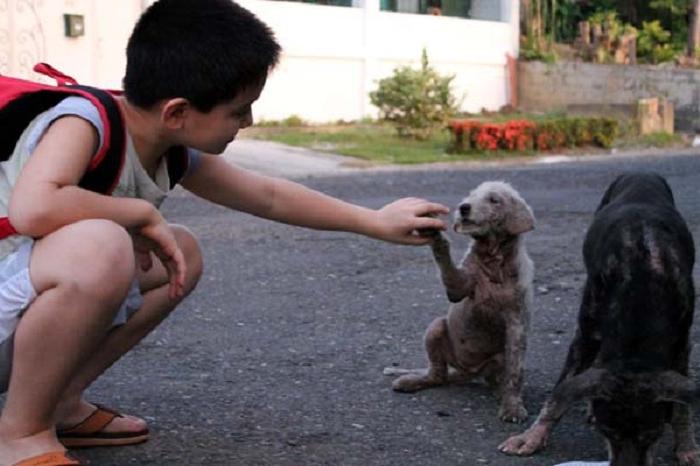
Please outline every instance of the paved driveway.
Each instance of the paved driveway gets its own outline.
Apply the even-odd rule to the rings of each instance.
[[[149,465],[442,465],[547,466],[575,459],[602,460],[606,454],[601,439],[584,424],[583,405],[576,406],[554,432],[549,449],[527,460],[503,456],[495,449],[500,441],[523,428],[497,420],[497,403],[482,384],[434,389],[411,395],[393,393],[382,369],[387,365],[424,366],[422,333],[431,320],[445,312],[447,304],[428,249],[391,245],[344,233],[318,232],[276,224],[207,204],[179,191],[166,203],[165,212],[170,220],[186,224],[200,237],[207,265],[204,278],[193,296],[158,330],[100,380],[92,390],[91,398],[146,417],[154,432],[151,440],[142,446],[84,451],[83,455],[100,466]],[[471,189],[483,180],[502,179],[511,182],[532,206],[539,223],[528,239],[529,251],[537,267],[535,304],[526,371],[525,401],[531,422],[558,374],[573,332],[583,275],[580,251],[584,233],[606,185],[623,170],[658,170],[670,180],[679,207],[695,235],[700,234],[700,159],[694,156],[656,156],[556,164],[521,165],[492,168],[366,172],[309,178],[303,182],[319,190],[374,208],[401,196],[423,196],[453,206]],[[657,466],[673,465],[668,434],[658,452]],[[455,253],[465,251],[467,240],[452,235]],[[692,358],[693,370],[700,365],[697,351]]]

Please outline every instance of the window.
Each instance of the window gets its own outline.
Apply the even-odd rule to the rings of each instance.
[[[471,0],[380,0],[380,9],[383,11],[389,11],[406,13],[429,14],[469,18],[471,7]]]
[[[341,6],[352,7],[352,0],[290,0],[295,1],[302,3],[308,3],[322,5]]]

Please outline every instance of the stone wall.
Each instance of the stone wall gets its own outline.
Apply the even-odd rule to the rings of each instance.
[[[577,113],[613,115],[618,116],[633,116],[636,110],[636,102],[640,99],[654,97],[666,97],[675,107],[675,127],[681,131],[694,131],[700,128],[700,71],[667,67],[647,66],[603,65],[586,63],[564,62],[552,64],[537,62],[518,62],[518,81],[519,107],[526,111],[549,111],[564,110]]]

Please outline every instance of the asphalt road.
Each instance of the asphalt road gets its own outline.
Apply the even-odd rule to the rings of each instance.
[[[392,245],[344,233],[320,232],[281,225],[211,206],[183,192],[176,192],[163,209],[170,220],[189,226],[201,239],[207,270],[196,292],[158,329],[92,387],[90,398],[146,418],[152,429],[152,440],[140,446],[81,451],[95,465],[397,465],[439,465],[548,466],[570,460],[603,460],[607,456],[600,437],[584,424],[583,404],[571,410],[553,434],[549,448],[532,458],[504,457],[495,447],[508,436],[525,427],[501,422],[496,416],[498,404],[482,383],[432,389],[412,395],[393,393],[384,366],[421,367],[426,364],[421,335],[430,321],[446,311],[447,303],[428,249]],[[373,208],[402,196],[422,196],[453,206],[481,181],[498,179],[511,182],[531,205],[538,220],[536,230],[528,234],[528,248],[536,266],[534,311],[526,365],[525,402],[532,421],[561,368],[572,335],[584,276],[580,252],[583,236],[605,187],[620,171],[655,170],[667,177],[675,193],[677,203],[695,235],[700,234],[700,157],[668,155],[550,164],[507,166],[503,168],[365,172],[304,179],[304,183],[325,192]],[[669,433],[658,450],[657,466],[673,465]],[[468,241],[451,233],[455,255],[463,253]],[[697,374],[700,351],[694,351],[691,365]],[[695,326],[692,339],[700,342]]]

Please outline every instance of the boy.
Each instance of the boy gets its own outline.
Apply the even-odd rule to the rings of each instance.
[[[252,124],[251,104],[259,97],[270,69],[276,64],[280,49],[269,29],[249,12],[229,0],[159,0],[142,15],[129,40],[123,98],[118,98],[127,130],[127,159],[117,187],[111,197],[94,193],[75,186],[102,143],[104,129],[94,106],[88,100],[72,96],[35,118],[22,135],[9,162],[0,163],[0,208],[18,234],[0,241],[0,385],[7,386],[7,397],[0,419],[0,465],[52,465],[81,464],[67,455],[64,446],[123,445],[146,441],[149,432],[143,420],[91,404],[83,398],[83,391],[103,372],[158,325],[177,304],[194,289],[202,271],[202,259],[196,239],[184,227],[167,224],[157,209],[169,186],[166,152],[175,146],[187,146],[188,168],[180,183],[185,189],[212,202],[276,221],[318,229],[350,231],[390,242],[418,245],[431,241],[415,234],[418,228],[445,228],[443,221],[428,216],[448,213],[443,205],[412,198],[399,200],[375,211],[338,200],[285,180],[266,177],[232,166],[218,156],[242,129]]]

